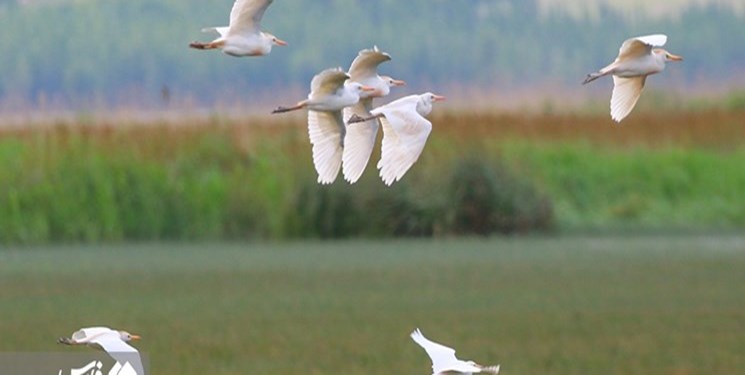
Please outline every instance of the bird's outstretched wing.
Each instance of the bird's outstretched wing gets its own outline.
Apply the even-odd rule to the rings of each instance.
[[[85,343],[94,338],[98,336],[103,335],[109,334],[117,331],[115,331],[108,327],[87,327],[74,332],[71,337],[72,341],[76,343]]]
[[[370,159],[376,141],[379,125],[379,119],[372,119],[367,121],[349,124],[347,125],[343,151],[343,169],[344,178],[350,183],[354,183],[359,180]],[[372,98],[366,98],[360,100],[357,104],[344,108],[344,118],[348,120],[354,115],[364,118],[371,117],[370,111],[372,108]]]
[[[410,334],[411,338],[424,349],[432,360],[432,369],[435,374],[440,372],[447,371],[452,363],[458,361],[455,355],[455,350],[451,348],[427,339],[418,328]]]
[[[376,166],[380,171],[380,176],[385,184],[389,186],[393,183],[401,179],[404,175],[418,159],[422,152],[432,128],[432,123],[415,111],[418,95],[398,100],[373,110],[373,114],[381,113],[385,116],[380,118],[383,130],[383,137],[381,151],[381,159]]]
[[[318,183],[327,184],[334,182],[342,165],[342,150],[345,128],[340,111],[332,112],[325,112],[310,110],[308,112],[308,129],[310,141],[312,145],[313,162],[318,175]]]
[[[627,39],[622,45],[619,50],[619,54],[616,61],[621,61],[627,59],[635,58],[652,53],[651,52],[652,48],[663,46],[667,40],[667,36],[663,34],[656,34],[650,35]]]
[[[377,75],[377,67],[382,63],[391,60],[391,55],[381,51],[376,46],[372,49],[367,49],[361,50],[353,61],[350,67],[349,72],[351,79],[356,81],[375,76]]]
[[[311,82],[311,97],[329,95],[334,93],[343,86],[345,81],[349,79],[349,75],[340,68],[331,68],[323,71],[314,76]]]
[[[629,114],[636,104],[641,94],[645,84],[646,76],[642,76],[627,78],[613,76],[614,84],[611,100],[611,116],[614,121],[619,122]]]
[[[118,332],[114,331],[112,333],[99,335],[90,341],[92,343],[97,345],[122,366],[125,366],[128,362],[138,375],[144,375],[144,370],[139,352],[133,347],[121,340]]]
[[[236,0],[233,5],[230,15],[229,33],[233,35],[251,33],[258,33],[260,28],[260,22],[266,10],[274,0]]]
[[[485,372],[493,374],[498,374],[500,370],[500,365],[496,365],[494,366],[484,366],[482,367],[480,372]]]

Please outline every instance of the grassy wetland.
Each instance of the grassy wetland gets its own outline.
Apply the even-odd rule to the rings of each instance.
[[[279,118],[255,117],[208,117],[144,122],[125,118],[67,120],[2,130],[0,149],[0,243],[94,242],[132,240],[194,240],[374,237],[505,233],[631,229],[650,230],[735,230],[745,227],[745,126],[745,113],[740,109],[713,109],[689,112],[636,113],[621,125],[613,124],[605,114],[525,114],[436,110],[432,116],[434,130],[421,158],[403,180],[386,190],[374,170],[378,149],[359,184],[349,185],[340,178],[330,187],[317,186],[302,115]]]
[[[745,111],[717,109],[689,112],[635,113],[622,126],[612,124],[605,114],[521,114],[442,110],[433,112],[434,131],[419,162],[394,188],[384,188],[371,166],[358,184],[351,186],[340,180],[326,188],[316,184],[302,115],[278,118],[216,116],[182,121],[83,118],[4,129],[0,141],[0,241],[0,314],[2,318],[0,352],[85,351],[59,347],[54,340],[82,326],[105,325],[140,333],[145,339],[135,345],[149,356],[151,374],[326,373],[429,373],[428,357],[406,335],[417,326],[432,339],[454,346],[462,357],[490,364],[501,363],[504,374],[662,374],[735,373],[743,367],[745,237],[738,233],[745,225],[745,147]]]
[[[552,237],[318,242],[271,244],[246,243],[138,244],[7,248],[0,253],[0,312],[4,339],[0,341],[0,351],[61,351],[84,352],[90,349],[59,347],[55,339],[82,326],[105,324],[141,334],[144,338],[135,345],[150,358],[151,374],[336,373],[367,374],[376,373],[429,374],[430,364],[426,354],[406,336],[417,326],[432,339],[454,346],[461,357],[491,364],[500,363],[505,374],[663,374],[738,373],[745,365],[745,326],[745,237],[721,235],[575,236]]]

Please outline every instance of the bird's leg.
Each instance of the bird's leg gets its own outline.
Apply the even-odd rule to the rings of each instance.
[[[356,114],[354,114],[348,119],[347,124],[351,124],[355,123],[366,122],[377,118],[381,116],[377,115],[374,115],[370,117],[365,118],[360,116]]]
[[[606,75],[606,73],[598,72],[594,72],[596,73],[591,73],[587,75],[585,79],[582,83],[584,85],[593,81],[605,75]]]
[[[294,106],[290,107],[285,107],[281,106],[275,109],[271,112],[273,114],[289,112],[303,108],[305,106],[305,102],[300,102]]]
[[[205,43],[196,41],[189,43],[189,47],[202,50],[211,49],[216,49],[222,47],[224,44],[224,42],[213,42]]]
[[[189,47],[196,49],[204,50],[205,49],[209,49],[206,47],[210,44],[208,43],[204,43],[196,41],[189,43]]]
[[[61,337],[57,340],[58,344],[72,345],[76,345],[77,343],[71,339],[66,337]]]

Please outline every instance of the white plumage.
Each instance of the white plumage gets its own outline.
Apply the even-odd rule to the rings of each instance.
[[[426,351],[432,362],[432,368],[433,374],[439,374],[453,371],[468,374],[484,372],[489,372],[494,374],[498,374],[500,369],[500,365],[492,366],[483,366],[471,361],[464,361],[457,358],[454,349],[427,339],[418,328],[410,334],[411,338]]]
[[[372,88],[373,90],[362,94],[358,103],[344,109],[344,119],[348,120],[354,115],[364,118],[370,117],[373,99],[388,95],[391,87],[405,85],[404,81],[394,79],[388,76],[380,76],[377,71],[378,65],[391,60],[390,54],[380,51],[376,46],[371,49],[367,49],[360,51],[352,63],[349,70],[350,80]],[[351,183],[358,181],[367,165],[373,150],[380,122],[376,118],[366,121],[349,124],[346,130],[343,152],[343,173],[346,180]]]
[[[304,108],[308,108],[308,132],[312,146],[313,162],[318,175],[318,182],[322,184],[330,184],[335,180],[341,167],[344,136],[346,129],[341,113],[342,109],[358,102],[361,94],[374,89],[355,82],[348,81],[349,77],[341,68],[326,69],[315,76],[311,82],[311,90],[307,99],[299,102],[293,107],[278,107],[271,113],[282,113]]]
[[[433,103],[446,99],[442,96],[431,93],[420,94],[404,97],[370,111],[372,117],[365,118],[355,117],[349,120],[350,124],[371,120],[376,118],[380,119],[383,130],[383,137],[381,151],[381,158],[377,165],[380,172],[380,176],[385,184],[389,186],[393,183],[400,180],[417,160],[422,152],[433,125],[424,117],[431,112]]]
[[[68,345],[85,345],[99,350],[103,350],[123,367],[130,366],[140,375],[144,375],[144,370],[138,350],[126,343],[129,341],[140,339],[140,336],[131,334],[125,331],[120,331],[105,327],[87,327],[74,332],[70,338],[61,337],[57,342]]]
[[[664,70],[667,61],[682,61],[681,57],[672,54],[661,48],[667,41],[667,36],[662,34],[650,35],[632,38],[625,41],[620,48],[618,56],[614,62],[594,73],[588,75],[583,84],[589,83],[605,75],[613,75],[614,87],[611,99],[610,111],[613,121],[620,122],[629,114],[636,104],[643,90],[648,75],[659,73]]]
[[[220,49],[226,54],[237,57],[248,56],[262,56],[270,53],[273,45],[286,46],[286,42],[269,33],[260,31],[260,22],[266,10],[274,0],[236,0],[231,9],[229,27],[210,27],[202,29],[203,32],[218,32],[221,36],[209,43],[191,42],[190,47],[198,49]]]

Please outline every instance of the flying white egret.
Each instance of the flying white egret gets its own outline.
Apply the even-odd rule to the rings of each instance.
[[[380,76],[377,71],[379,64],[392,60],[389,54],[381,51],[375,45],[372,49],[365,49],[359,52],[357,57],[353,61],[349,70],[350,80],[373,88],[375,90],[362,94],[358,103],[344,109],[344,119],[348,120],[354,115],[365,118],[371,116],[373,98],[383,97],[389,94],[391,87],[405,85],[405,81],[394,79],[388,76]],[[373,150],[379,126],[379,120],[373,119],[369,121],[354,123],[347,126],[342,157],[343,161],[342,167],[344,178],[351,183],[355,183],[360,178],[368,162]]]
[[[681,61],[682,57],[672,54],[661,48],[667,42],[667,36],[662,34],[651,35],[632,38],[625,41],[620,48],[618,56],[614,62],[594,73],[588,74],[583,84],[591,82],[598,78],[609,74],[613,76],[614,86],[610,106],[612,119],[618,123],[629,114],[636,104],[643,90],[647,76],[663,71],[667,61]]]
[[[423,348],[432,360],[432,365],[433,375],[440,374],[447,372],[458,372],[468,374],[486,372],[498,374],[500,369],[500,365],[492,366],[483,366],[471,361],[465,361],[458,359],[455,355],[455,350],[451,348],[427,339],[418,328],[409,335],[413,340]]]
[[[346,107],[358,103],[361,93],[373,91],[374,89],[356,82],[349,81],[349,75],[340,68],[326,69],[312,78],[311,89],[307,99],[299,102],[293,107],[278,107],[271,113],[281,113],[306,108],[308,109],[308,131],[312,149],[314,165],[318,175],[318,182],[322,184],[330,184],[335,180],[341,168],[345,126],[341,110]]]
[[[221,36],[210,42],[192,42],[189,46],[196,49],[220,49],[226,54],[237,57],[248,56],[260,56],[270,54],[273,45],[286,46],[286,42],[269,33],[260,31],[261,18],[273,0],[235,0],[230,15],[229,27],[211,27],[202,29],[203,32],[216,31]]]
[[[358,116],[352,116],[348,122],[351,124],[368,121],[376,118],[381,120],[383,131],[383,136],[381,152],[381,158],[377,165],[380,172],[380,176],[385,184],[389,186],[394,182],[400,180],[403,176],[417,160],[422,152],[433,125],[424,117],[430,113],[434,102],[445,100],[445,97],[430,93],[407,96],[371,110],[371,116],[366,118]]]
[[[107,327],[89,327],[80,329],[72,334],[71,338],[62,337],[58,339],[58,343],[69,345],[85,345],[104,351],[122,366],[126,367],[127,363],[135,370],[138,375],[144,375],[144,370],[138,350],[126,343],[129,341],[140,339],[140,336],[123,331],[114,330]]]

